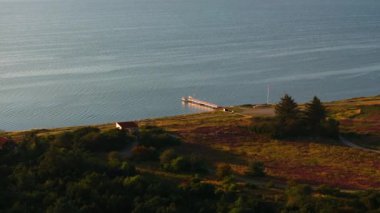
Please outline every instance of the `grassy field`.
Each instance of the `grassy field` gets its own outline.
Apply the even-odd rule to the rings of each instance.
[[[243,174],[247,167],[248,162],[254,160],[262,161],[266,164],[268,174],[275,179],[286,180],[293,180],[315,184],[326,184],[346,188],[351,188],[364,189],[375,188],[380,189],[380,162],[378,154],[370,153],[343,146],[339,142],[314,139],[295,141],[277,141],[257,135],[245,128],[252,122],[252,118],[238,114],[218,112],[195,115],[167,118],[149,121],[149,124],[157,125],[174,132],[182,137],[187,143],[179,149],[184,153],[196,153],[214,164],[222,163],[226,162],[230,163],[238,174]],[[248,111],[246,115],[250,115]]]
[[[380,155],[359,150],[341,145],[338,141],[331,141],[324,139],[302,139],[295,141],[277,141],[264,136],[256,134],[247,127],[261,120],[257,117],[269,117],[273,115],[273,106],[254,107],[247,105],[231,108],[234,112],[227,112],[217,111],[195,114],[144,120],[139,121],[139,126],[155,125],[163,128],[182,138],[185,143],[177,148],[177,151],[186,154],[193,153],[203,158],[212,168],[221,163],[227,163],[231,165],[238,176],[244,174],[250,161],[257,160],[264,162],[269,176],[262,181],[273,181],[284,182],[291,180],[317,185],[324,184],[350,189],[380,189]],[[380,148],[380,96],[359,98],[332,102],[326,104],[332,116],[341,122],[342,132],[355,142],[361,145]],[[68,127],[66,128],[35,130],[40,135],[56,135],[66,131],[70,131],[80,127]],[[144,172],[158,173],[157,165],[140,165],[139,169]],[[21,140],[26,131],[4,133],[14,139]],[[103,130],[114,128],[114,124],[95,125]],[[161,171],[160,175],[171,175]],[[185,175],[177,178],[191,178]]]
[[[370,148],[380,149],[380,96],[373,97],[355,98],[347,100],[332,102],[328,104],[329,109],[332,113],[332,116],[339,120],[341,124],[341,132],[349,137],[351,141],[359,145],[364,146]]]

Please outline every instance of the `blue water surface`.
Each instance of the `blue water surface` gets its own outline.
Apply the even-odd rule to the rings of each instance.
[[[120,121],[172,115],[200,111],[181,106],[180,96],[190,95],[222,105],[266,102],[267,85],[271,88],[270,101],[275,102],[285,93],[291,94],[299,102],[307,101],[317,94],[323,101],[380,94],[380,1],[376,0],[0,0],[0,129],[11,130],[33,128],[44,128]]]

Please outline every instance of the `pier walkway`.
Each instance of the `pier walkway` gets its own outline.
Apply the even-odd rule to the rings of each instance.
[[[195,104],[206,107],[214,109],[217,109],[221,107],[217,105],[212,103],[196,99],[190,96],[187,97],[182,97],[182,101],[186,103],[190,103]]]

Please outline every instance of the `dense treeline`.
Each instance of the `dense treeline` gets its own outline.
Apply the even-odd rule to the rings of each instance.
[[[0,212],[92,212],[132,212],[136,213],[155,212],[165,213],[176,212],[217,212],[224,213],[277,212],[375,212],[380,210],[380,192],[368,191],[360,193],[346,193],[334,188],[323,186],[316,188],[303,184],[289,183],[286,189],[277,188],[272,192],[273,183],[266,186],[257,186],[251,183],[243,183],[238,180],[229,164],[218,164],[215,170],[206,165],[200,157],[192,154],[185,155],[177,153],[175,146],[181,145],[181,140],[162,129],[155,127],[143,127],[139,134],[133,135],[116,129],[104,131],[91,127],[87,127],[70,132],[65,132],[56,136],[39,137],[34,131],[26,135],[23,141],[16,143],[9,142],[0,147]],[[192,174],[194,178],[183,180],[175,180],[150,173],[143,173],[139,167],[147,163],[158,165],[156,169],[173,174]],[[266,176],[264,164],[258,160],[249,163],[245,178],[250,180]],[[133,152],[131,157],[120,154],[136,145],[134,150],[141,149],[150,150],[154,155],[148,157],[140,152]],[[210,179],[219,183],[210,183]]]
[[[241,196],[236,190],[222,190],[210,184],[203,183],[198,177],[189,182],[179,183],[163,179],[156,176],[139,173],[131,161],[124,158],[114,150],[119,150],[134,142],[135,137],[117,129],[103,132],[96,128],[89,127],[70,132],[66,132],[58,136],[40,137],[33,133],[27,135],[23,141],[17,144],[12,143],[6,144],[0,149],[1,174],[0,179],[0,212],[7,212],[166,212],[244,212],[256,210],[263,212],[272,208],[265,207],[265,202]],[[142,131],[142,139],[139,146],[150,148],[155,148],[158,153],[162,152],[160,161],[164,170],[175,172],[205,172],[200,160],[193,157],[183,157],[169,150],[165,151],[164,147],[175,145],[180,142],[178,138],[174,138],[162,130],[150,129]]]

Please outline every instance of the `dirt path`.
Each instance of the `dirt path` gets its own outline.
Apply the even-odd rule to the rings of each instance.
[[[351,142],[345,138],[341,136],[339,136],[340,141],[347,146],[354,148],[361,149],[361,150],[370,152],[379,153],[380,155],[380,150],[376,150],[363,147],[358,145]]]

